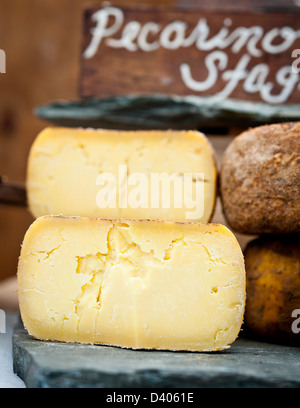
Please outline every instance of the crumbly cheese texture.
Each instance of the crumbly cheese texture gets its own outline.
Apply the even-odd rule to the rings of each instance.
[[[40,218],[33,223],[24,239],[18,269],[18,289],[21,315],[26,329],[35,338],[45,340],[110,345],[136,349],[211,351],[226,349],[237,338],[242,323],[245,303],[245,272],[243,255],[235,236],[223,225],[130,220],[107,220],[48,216]]]
[[[212,148],[204,135],[196,131],[119,131],[60,128],[47,128],[37,138],[32,147],[29,158],[27,176],[27,193],[30,212],[36,217],[47,215],[79,216],[101,218],[154,219],[176,221],[191,221],[210,222],[215,205],[217,172]],[[169,189],[163,183],[163,179],[159,180],[159,188],[152,178],[156,174],[172,176],[175,181],[170,183],[170,199],[164,195]],[[182,185],[182,191],[175,190],[175,183]],[[116,184],[105,178],[108,174],[114,178]],[[104,177],[97,186],[97,176]],[[97,201],[100,193],[105,199]],[[114,187],[116,192],[115,197],[111,192]],[[154,203],[152,200],[154,196],[158,196]],[[110,198],[105,198],[106,192]]]

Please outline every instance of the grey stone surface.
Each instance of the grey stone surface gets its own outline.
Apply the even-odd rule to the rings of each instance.
[[[194,129],[204,127],[217,127],[236,126],[240,125],[244,127],[262,124],[289,121],[296,121],[300,119],[300,105],[278,105],[274,106],[262,103],[256,103],[229,99],[220,102],[213,97],[204,97],[188,96],[184,97],[161,95],[148,95],[144,96],[134,95],[127,96],[119,96],[106,99],[92,99],[79,102],[59,101],[35,109],[35,114],[39,117],[61,126],[121,129]]]
[[[24,388],[25,386],[22,380],[17,376],[13,372],[12,346],[12,336],[14,327],[18,318],[17,312],[5,311],[5,328],[1,323],[0,330],[0,389],[15,388]]]
[[[20,323],[15,330],[13,341],[14,370],[24,381],[27,387],[40,388],[61,388],[74,387],[97,388],[148,387],[154,388],[207,387],[300,387],[300,350],[296,348],[255,342],[244,338],[239,339],[226,351],[214,353],[165,352],[159,351],[141,351],[127,350],[113,347],[95,346],[49,342],[44,342],[32,339],[23,328]]]

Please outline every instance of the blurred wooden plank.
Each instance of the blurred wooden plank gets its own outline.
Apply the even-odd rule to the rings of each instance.
[[[6,181],[5,178],[4,178],[0,176],[0,204],[12,205],[16,206],[27,207],[27,199],[26,190],[25,186],[21,184],[13,183]]]

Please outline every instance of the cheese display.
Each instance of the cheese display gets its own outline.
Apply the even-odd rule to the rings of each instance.
[[[245,316],[245,326],[248,332],[250,332],[261,339],[273,342],[300,344],[300,319],[296,317],[300,317],[300,245],[299,236],[295,235],[289,235],[287,236],[274,236],[262,237],[249,243],[245,251],[245,258],[247,278],[247,304]]]
[[[191,221],[210,222],[215,206],[217,172],[212,147],[205,136],[195,131],[118,131],[64,128],[48,128],[38,136],[31,149],[28,165],[27,182],[27,193],[30,212],[37,218],[46,215],[79,216],[101,218],[154,219],[176,221]]]
[[[274,124],[251,129],[243,133],[232,141],[223,156],[220,180],[224,214],[230,226],[237,232],[256,235],[268,233],[273,234],[300,232],[300,191],[299,187],[300,173],[300,122],[294,123]]]
[[[196,351],[213,351],[228,348],[238,335],[242,324],[245,304],[245,272],[243,255],[235,236],[223,225],[137,220],[110,220],[75,217],[45,216],[35,221],[26,234],[22,247],[18,270],[18,290],[21,314],[25,327],[34,338],[55,341],[110,345],[136,349],[184,350]]]

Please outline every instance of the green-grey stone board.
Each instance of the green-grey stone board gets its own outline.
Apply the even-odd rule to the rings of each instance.
[[[231,348],[222,352],[208,353],[175,352],[157,351],[137,351],[111,347],[37,341],[29,336],[20,323],[16,328],[13,338],[13,348],[14,370],[24,381],[27,387],[36,388],[128,388],[150,387],[148,388],[214,387],[300,387],[300,352],[298,348],[256,342],[245,338],[240,338],[233,344]]]
[[[60,101],[36,108],[34,113],[39,117],[59,126],[76,127],[85,127],[115,129],[195,129],[206,127],[215,127],[256,126],[260,124],[300,120],[300,105],[279,105],[274,106],[265,104],[229,99],[225,101],[219,101],[213,97],[200,97],[190,96],[184,97],[160,95],[130,95],[101,99],[91,99],[76,102],[66,101]]]

